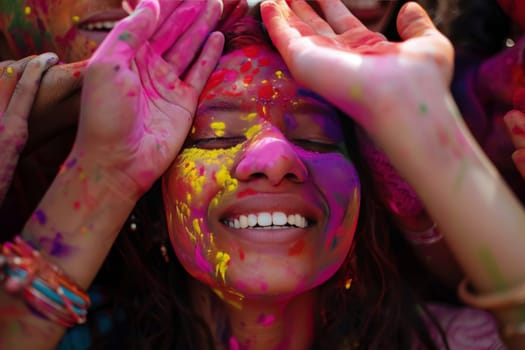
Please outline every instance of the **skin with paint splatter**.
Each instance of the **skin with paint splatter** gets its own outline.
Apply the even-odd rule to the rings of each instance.
[[[224,56],[210,80],[201,97],[193,129],[183,149],[163,179],[163,190],[171,241],[178,257],[190,274],[219,291],[224,290],[246,297],[274,294],[285,298],[311,289],[330,278],[346,257],[352,241],[359,209],[360,187],[356,170],[346,154],[339,116],[334,109],[317,96],[299,86],[290,76],[278,55],[260,46],[251,46]],[[261,226],[263,213],[274,214],[270,227]],[[259,223],[253,227],[248,223],[255,215]],[[328,166],[333,171],[325,173]],[[279,223],[285,217],[286,224]]]
[[[104,38],[116,21],[124,18],[127,14],[121,7],[122,0],[0,0],[0,29],[4,35],[6,42],[1,44],[7,45],[11,58],[18,58],[37,53],[48,51],[56,52],[63,61],[68,62],[80,61],[89,57]],[[2,55],[1,59],[7,59]]]

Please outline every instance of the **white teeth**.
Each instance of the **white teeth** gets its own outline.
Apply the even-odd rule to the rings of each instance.
[[[257,221],[259,226],[271,226],[272,224],[272,215],[269,213],[264,212],[258,214]]]
[[[281,226],[286,224],[287,222],[287,217],[284,213],[280,212],[274,212],[272,215],[272,220],[274,225],[279,225]]]
[[[253,227],[257,225],[257,216],[253,214],[249,214],[248,217],[248,225],[251,227]]]
[[[82,29],[84,29],[92,31],[97,30],[111,30],[115,26],[117,22],[115,21],[104,21],[102,22],[98,22],[85,24]]]
[[[224,223],[230,227],[238,229],[251,227],[254,228],[262,228],[260,227],[278,229],[284,226],[292,226],[301,228],[305,228],[308,226],[308,222],[306,218],[299,214],[291,214],[287,215],[283,212],[275,212],[271,213],[267,212],[262,212],[257,214],[239,215],[239,218],[232,218],[224,221]]]
[[[248,217],[244,215],[240,215],[239,217],[240,227],[243,228],[247,228],[249,224],[248,221]]]

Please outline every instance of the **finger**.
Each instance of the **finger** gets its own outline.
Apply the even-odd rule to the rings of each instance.
[[[284,0],[274,0],[270,1],[266,1],[261,4],[261,13],[264,23],[273,43],[285,60],[289,59],[288,54],[288,45],[291,41],[304,35],[313,35],[315,34],[312,29],[301,20],[293,13]]]
[[[517,110],[512,110],[506,114],[503,118],[512,142],[517,149],[525,149],[525,113]]]
[[[184,72],[199,50],[202,44],[212,29],[216,26],[222,10],[222,2],[215,0],[207,0],[207,4],[205,9],[198,20],[191,25],[188,29],[165,54],[164,57],[168,63],[172,65],[176,72],[180,75]]]
[[[45,53],[40,55],[28,62],[15,88],[5,112],[4,121],[7,129],[12,123],[17,123],[21,120],[25,123],[32,107],[34,100],[39,89],[42,76],[46,70],[58,62],[58,56],[53,53]]]
[[[318,34],[330,36],[335,35],[334,31],[330,25],[317,14],[310,5],[309,5],[303,0],[297,0],[292,2],[291,7],[294,12],[301,20],[307,24]]]
[[[159,5],[158,0],[142,0],[131,15],[120,21],[113,29],[99,47],[90,60],[89,65],[99,62],[107,61],[108,57],[112,60],[118,60],[126,62],[130,62],[138,50],[151,36],[157,28],[157,22],[159,15]]]
[[[400,10],[397,19],[397,28],[400,36],[403,40],[407,40],[411,38],[419,37],[429,35],[434,35],[439,33],[437,29],[428,15],[420,5],[414,2],[408,2]]]
[[[29,61],[37,56],[32,55],[24,58],[18,61],[5,61],[1,63],[0,70],[0,118],[2,117],[7,107],[15,88],[18,81],[26,66]]]
[[[222,33],[218,32],[212,32],[210,35],[204,46],[200,55],[191,68],[186,76],[185,82],[195,88],[199,94],[200,94],[210,75],[214,69],[222,53],[224,42],[224,37]]]
[[[518,149],[512,153],[512,159],[514,163],[516,168],[520,174],[523,179],[525,180],[525,149],[523,148],[519,148],[521,149]]]
[[[341,0],[321,0],[317,3],[319,3],[322,11],[326,20],[331,27],[335,32],[339,34],[356,28],[362,29],[366,28],[350,11],[344,4]]]
[[[163,13],[168,11],[163,7],[161,7],[162,12],[166,17],[159,28],[150,40],[150,44],[154,51],[163,55],[188,28],[202,12],[206,4],[206,0],[184,1],[181,6],[177,7],[174,11],[172,8],[169,14],[167,14]],[[175,3],[179,4],[181,2],[167,1],[170,3]]]

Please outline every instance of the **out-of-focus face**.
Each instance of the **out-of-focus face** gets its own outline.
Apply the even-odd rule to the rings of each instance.
[[[116,22],[128,15],[121,7],[122,0],[0,0],[0,28],[5,38],[13,59],[18,59],[31,54],[36,54],[48,51],[56,52],[62,61],[67,62],[79,61],[90,57],[93,52]]]
[[[357,18],[371,30],[379,32],[383,30],[390,19],[393,13],[397,0],[389,0],[385,1],[381,0],[342,0],[345,4]]]
[[[525,1],[521,0],[498,0],[498,2],[507,15],[509,16],[518,24],[522,31],[525,31]]]
[[[353,239],[360,204],[360,183],[354,166],[347,156],[339,116],[334,109],[312,93],[302,88],[291,78],[279,56],[261,46],[251,46],[223,56],[201,97],[193,129],[185,147],[163,178],[163,192],[171,241],[177,256],[189,273],[222,294],[234,295],[239,303],[244,297],[275,296],[290,297],[319,285],[334,274],[346,257]]]

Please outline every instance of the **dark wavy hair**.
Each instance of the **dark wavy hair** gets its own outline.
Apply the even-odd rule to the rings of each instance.
[[[362,186],[362,202],[356,235],[350,251],[343,265],[333,277],[319,287],[320,291],[315,322],[313,349],[408,349],[416,338],[429,349],[437,349],[430,337],[424,320],[433,320],[407,282],[401,276],[393,247],[389,223],[385,220],[386,214],[373,195],[370,172],[359,156],[359,147],[355,135],[355,127],[349,118],[342,116],[341,122],[346,134],[347,146],[360,175]],[[135,212],[138,229],[134,231],[125,230],[118,238],[114,247],[97,278],[96,282],[109,288],[114,314],[123,313],[124,317],[114,319],[114,326],[110,335],[99,336],[94,348],[159,349],[216,349],[211,331],[201,316],[191,309],[190,277],[169,248],[169,264],[164,261],[159,249],[163,242],[169,242],[165,222],[160,183],[158,181],[149,192],[139,201]],[[225,53],[253,44],[271,46],[271,42],[267,36],[261,23],[257,6],[250,16],[228,28],[223,29],[226,39]],[[231,333],[227,321],[219,335],[225,347]],[[349,275],[354,280],[350,289],[344,287]],[[217,308],[222,303],[217,299]]]

